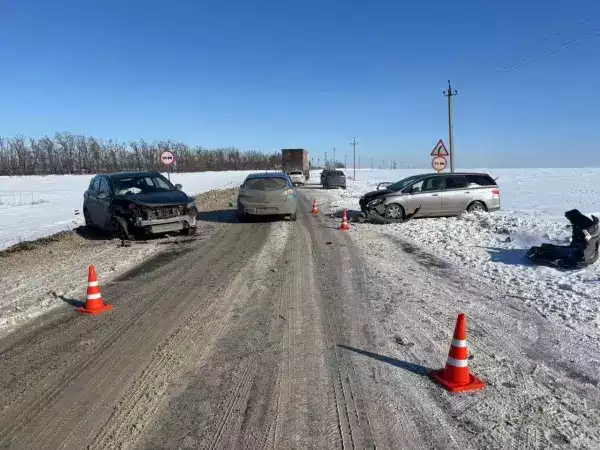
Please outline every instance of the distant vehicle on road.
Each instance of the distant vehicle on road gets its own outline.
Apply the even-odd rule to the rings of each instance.
[[[181,191],[182,185],[174,185],[158,172],[134,172],[97,175],[91,180],[88,189],[84,192],[83,211],[86,225],[114,232],[128,240],[148,234],[156,234],[177,231],[193,235],[197,229],[197,219],[198,213],[194,199]]]
[[[294,185],[304,185],[306,180],[302,171],[290,171],[288,174]]]
[[[359,201],[361,209],[366,215],[373,214],[381,216],[387,219],[400,221],[415,214],[415,217],[451,216],[458,215],[466,211],[483,211],[492,212],[500,209],[500,190],[495,180],[486,173],[458,173],[434,174],[430,173],[412,176],[391,184],[384,189],[370,192],[361,197]]]
[[[321,172],[320,177],[320,184],[322,184],[323,186],[326,177],[327,175],[331,170],[327,169],[325,169]]]
[[[310,170],[309,154],[307,150],[303,149],[282,149],[282,170],[287,173],[290,173],[292,171],[302,171],[306,181],[310,178]]]
[[[335,187],[339,187],[346,190],[346,178],[344,172],[339,170],[328,170],[322,181],[323,188],[327,189]]]
[[[298,203],[296,190],[290,177],[285,173],[257,173],[248,175],[240,189],[237,202],[237,213],[240,221],[244,221],[252,216],[287,216],[292,221],[296,221],[297,217]]]

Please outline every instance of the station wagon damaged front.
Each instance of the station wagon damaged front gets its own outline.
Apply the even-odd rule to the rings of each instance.
[[[412,176],[391,184],[385,188],[370,192],[361,197],[359,201],[361,209],[366,216],[376,216],[392,221],[401,221],[413,217],[426,217],[455,216],[467,211],[481,211],[492,212],[500,209],[500,191],[495,181],[488,174],[470,173],[453,173],[449,174],[424,174]]]

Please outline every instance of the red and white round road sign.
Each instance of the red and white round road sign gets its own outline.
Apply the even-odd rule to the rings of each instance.
[[[443,171],[446,167],[447,165],[447,161],[445,157],[443,156],[436,156],[436,157],[432,159],[432,165],[433,169],[437,171],[438,173]]]
[[[174,154],[170,151],[163,151],[160,155],[160,161],[164,164],[168,166],[170,166],[175,162],[175,158]]]

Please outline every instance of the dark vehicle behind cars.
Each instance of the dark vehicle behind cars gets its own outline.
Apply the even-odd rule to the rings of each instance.
[[[328,170],[323,180],[322,184],[324,188],[329,189],[327,188],[340,187],[346,190],[346,179],[345,175],[342,171],[338,170]]]
[[[248,175],[240,189],[238,197],[238,217],[242,222],[250,216],[287,216],[293,221],[297,221],[297,215],[298,203],[296,190],[289,176],[285,173],[258,173]]]
[[[331,170],[325,169],[321,172],[320,177],[320,184],[322,184],[323,186],[326,176],[330,171]]]
[[[496,211],[500,209],[500,190],[495,180],[487,174],[477,173],[461,173],[433,174],[429,173],[411,176],[388,186],[384,189],[373,191],[366,194],[359,200],[361,210],[368,215],[377,215],[387,219],[400,221],[407,217],[429,217],[458,215],[466,211]]]
[[[158,172],[134,172],[130,173],[100,174],[94,177],[84,195],[83,209],[86,225],[96,227],[117,233],[127,240],[147,234],[156,234],[177,231],[192,235],[196,232],[198,212],[193,198],[181,191],[181,185],[174,185]]]

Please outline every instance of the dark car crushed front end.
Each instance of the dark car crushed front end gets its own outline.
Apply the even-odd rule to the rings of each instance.
[[[113,213],[126,219],[129,227],[135,234],[156,234],[179,231],[194,233],[196,229],[198,212],[194,199],[189,197],[182,192],[176,191],[182,196],[173,196],[167,199],[162,193],[150,198],[135,198],[135,196],[116,196],[114,202]]]
[[[157,234],[180,231],[186,234],[195,234],[197,227],[198,213],[194,198],[181,191],[182,185],[174,185],[158,172],[132,172],[130,173],[100,174],[94,177],[84,195],[84,213],[86,225],[96,227],[118,233],[123,238],[128,240],[150,234]]]

